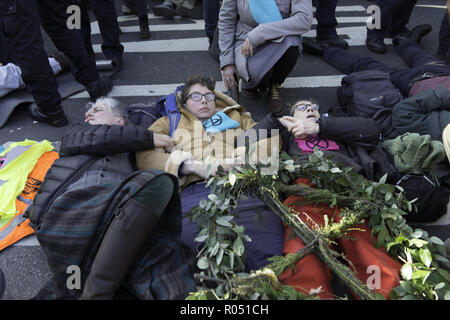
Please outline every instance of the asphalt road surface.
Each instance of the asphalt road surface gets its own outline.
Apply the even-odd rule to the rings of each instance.
[[[125,48],[122,71],[114,76],[114,87],[109,96],[116,97],[127,104],[155,102],[158,97],[169,93],[186,80],[190,75],[200,73],[210,75],[216,79],[218,89],[223,89],[219,67],[207,50],[208,46],[203,20],[191,20],[179,17],[170,20],[154,16],[149,9],[151,39],[147,41],[139,40],[137,17],[132,15],[126,16],[121,11],[122,0],[116,0],[116,6],[122,31],[121,40]],[[34,296],[50,276],[45,257],[34,236],[29,236],[16,244],[0,252],[0,267],[5,273],[7,284],[7,299],[28,299]],[[323,62],[321,58],[304,53],[299,59],[296,67],[284,84],[280,94],[289,103],[301,98],[314,98],[320,101],[322,112],[337,104],[336,91],[343,76],[340,72]],[[357,54],[372,56],[391,66],[406,68],[406,64],[395,54],[392,45],[388,45],[388,52],[383,55],[372,53],[365,47],[365,25],[369,15],[365,9],[374,2],[364,0],[340,0],[338,4],[337,12],[338,22],[338,33],[344,36],[350,43],[349,51]],[[34,122],[29,116],[26,107],[18,107],[4,127],[0,129],[0,144],[10,141],[20,141],[25,139],[57,141],[66,129],[52,127],[43,123]],[[430,23],[434,30],[421,41],[422,48],[436,53],[438,44],[438,33],[445,9],[445,0],[419,0],[412,14],[409,27],[413,27],[419,24]],[[64,100],[62,104],[70,122],[83,121],[89,96],[85,91]],[[241,102],[257,122],[268,112],[265,99],[249,100],[242,98]],[[446,240],[449,236],[450,220],[447,215],[438,223],[428,227],[429,231]],[[92,40],[99,59],[104,59],[100,49],[101,39],[96,21],[92,20]],[[313,28],[306,36],[315,37],[316,21]],[[54,46],[47,39],[46,43],[49,53]],[[150,0],[149,6],[158,5],[161,1]],[[390,38],[385,42],[391,44]]]

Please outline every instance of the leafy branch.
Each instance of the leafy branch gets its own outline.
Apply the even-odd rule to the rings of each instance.
[[[325,263],[357,294],[364,299],[377,299],[381,296],[368,289],[355,275],[352,270],[336,258],[340,255],[330,249],[328,244],[344,235],[366,219],[373,235],[378,239],[378,246],[383,246],[392,256],[403,264],[401,271],[403,279],[390,295],[394,299],[450,299],[449,251],[440,238],[430,237],[422,230],[414,230],[406,224],[404,217],[414,204],[406,199],[401,188],[386,183],[386,175],[377,182],[369,181],[349,168],[342,168],[323,156],[319,150],[310,155],[309,161],[298,165],[285,153],[281,154],[279,171],[277,175],[262,175],[259,167],[253,164],[226,172],[222,171],[208,181],[211,191],[208,200],[204,200],[188,214],[198,224],[200,231],[196,240],[203,245],[197,256],[197,265],[201,272],[197,277],[206,280],[214,279],[218,285],[215,289],[201,290],[191,295],[189,299],[215,298],[220,299],[254,299],[259,298],[282,299],[298,299],[315,298],[292,292],[293,288],[277,283],[274,279],[312,251]],[[263,269],[248,274],[244,274],[245,256],[244,241],[252,241],[245,233],[245,229],[234,222],[234,213],[239,201],[251,195],[259,196],[307,245],[300,252],[282,257],[273,257],[272,262]],[[292,194],[302,196],[302,204],[318,203],[341,208],[341,220],[337,223],[326,222],[326,227],[311,229],[279,199]],[[298,176],[307,178],[314,184],[314,188],[304,185],[292,184]]]

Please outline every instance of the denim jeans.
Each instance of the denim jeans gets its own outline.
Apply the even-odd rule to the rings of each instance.
[[[269,263],[267,259],[275,255],[281,255],[284,243],[284,227],[280,218],[267,207],[259,198],[252,197],[247,200],[241,200],[238,205],[236,214],[239,215],[233,221],[245,228],[245,234],[249,236],[252,240],[251,242],[244,242],[246,253],[246,265],[247,271],[260,269]],[[195,222],[191,222],[185,215],[190,209],[199,204],[200,200],[206,199],[211,191],[202,184],[191,184],[180,193],[183,217],[183,222],[181,240],[191,248],[195,248],[199,243],[194,241],[199,231]]]

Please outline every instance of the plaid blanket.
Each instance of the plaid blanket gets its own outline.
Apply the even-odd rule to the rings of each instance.
[[[43,250],[46,255],[49,266],[54,276],[38,294],[34,299],[76,299],[81,295],[82,289],[104,235],[115,213],[122,205],[155,177],[160,174],[167,174],[160,171],[139,171],[132,174],[119,185],[99,185],[67,192],[55,199],[49,209],[43,213],[35,228],[35,233]],[[145,246],[139,255],[130,271],[124,284],[140,299],[184,299],[190,291],[195,290],[195,283],[192,276],[193,255],[181,243],[179,239],[181,230],[181,212],[177,181],[175,177],[168,175],[174,180],[176,189],[156,231],[150,235]],[[67,285],[68,269],[72,265],[78,266],[81,271],[81,289],[69,289]]]

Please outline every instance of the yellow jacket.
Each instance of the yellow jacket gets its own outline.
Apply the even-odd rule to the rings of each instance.
[[[178,108],[181,113],[181,117],[177,129],[173,132],[172,137],[175,147],[171,154],[155,150],[144,151],[136,153],[136,159],[138,168],[142,170],[154,168],[168,172],[180,178],[180,186],[187,186],[189,183],[202,180],[200,176],[192,175],[183,177],[179,177],[178,173],[181,163],[186,160],[192,159],[207,162],[213,162],[214,160],[232,158],[236,156],[235,142],[237,137],[256,124],[252,119],[250,113],[245,110],[245,108],[237,104],[233,99],[218,91],[215,91],[216,97],[216,112],[222,111],[232,119],[239,123],[239,127],[212,134],[207,134],[203,127],[202,122],[181,106],[181,100],[179,95],[177,96]],[[152,124],[148,129],[155,133],[169,135],[169,121],[167,116],[159,119]],[[277,147],[280,144],[278,135],[275,142],[269,139],[258,142],[258,146],[276,143]],[[273,148],[268,148],[268,157]]]

